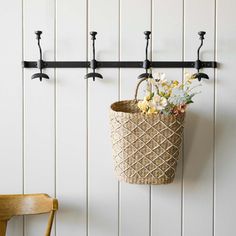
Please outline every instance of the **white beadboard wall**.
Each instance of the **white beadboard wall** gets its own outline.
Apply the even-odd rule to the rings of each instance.
[[[236,125],[236,81],[234,77],[236,56],[236,0],[32,0],[0,0],[0,63],[1,75],[0,98],[0,178],[0,194],[45,192],[59,199],[60,205],[53,231],[52,236],[221,236],[235,234],[236,190],[234,182],[236,178]],[[179,163],[177,175],[173,184],[162,186],[151,186],[131,185],[118,182],[113,174],[108,113],[109,104],[118,99],[132,98],[137,75],[141,73],[142,69],[99,69],[105,79],[93,81],[84,79],[87,69],[46,69],[51,80],[41,82],[29,79],[36,69],[21,69],[21,60],[37,60],[39,55],[34,30],[43,30],[42,43],[45,60],[86,60],[91,58],[91,43],[88,31],[98,31],[96,46],[98,60],[143,60],[145,43],[143,31],[152,30],[151,53],[153,60],[195,60],[199,42],[197,34],[199,30],[208,31],[201,56],[205,60],[217,60],[220,68],[204,70],[210,75],[210,81],[203,81],[202,92],[188,111],[182,157]],[[44,227],[47,220],[47,216],[16,218],[10,221],[8,229],[8,236],[44,236]],[[182,79],[184,69],[160,69],[168,74],[169,79]]]

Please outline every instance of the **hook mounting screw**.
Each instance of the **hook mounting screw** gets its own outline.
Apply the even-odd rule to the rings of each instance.
[[[91,31],[90,34],[92,37],[91,38],[92,40],[96,40],[96,38],[97,32],[93,31]]]
[[[42,39],[41,38],[42,31],[35,31],[37,41],[38,40]]]
[[[145,38],[146,39],[150,39],[151,31],[146,31],[144,32]]]
[[[199,31],[198,34],[200,36],[200,40],[204,40],[204,37],[206,33],[205,31]]]

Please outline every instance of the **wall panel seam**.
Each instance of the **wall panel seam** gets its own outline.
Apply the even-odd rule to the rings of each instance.
[[[57,70],[58,69],[54,68],[54,196],[57,197]],[[57,0],[54,0],[54,61],[56,61],[57,57]],[[57,217],[55,216],[54,226],[54,230],[55,230],[54,234],[57,235]]]
[[[181,236],[184,236],[184,158],[184,137],[183,135],[183,139],[182,144],[183,142],[182,149],[182,163],[181,184],[181,217]],[[185,0],[182,0],[182,60],[185,60]],[[182,70],[182,83],[184,79],[184,67]]]
[[[22,113],[22,136],[21,134],[22,142],[22,182],[22,192],[24,195],[25,189],[25,86],[24,82],[25,78],[24,73],[24,68],[22,68],[22,92],[21,90],[22,98],[22,109],[21,107]],[[22,43],[21,41],[22,58],[22,62],[24,59],[24,0],[21,0],[21,37]],[[24,236],[25,234],[25,219],[23,215],[22,228],[22,235]]]
[[[88,123],[89,119],[88,104],[89,106],[88,97],[88,90],[89,92],[88,85],[88,80],[86,80],[86,119],[86,236],[90,235],[89,234],[89,201],[88,197],[89,191],[88,182],[89,184],[88,177],[88,171],[89,159],[88,161],[89,153],[89,125]],[[88,61],[88,29],[89,11],[89,0],[85,0],[86,2],[86,31],[86,37],[85,35],[86,41],[86,61]],[[88,68],[86,68],[86,75],[88,72]]]
[[[121,0],[118,0],[118,61],[122,60],[121,59]],[[117,195],[118,203],[118,225],[117,229],[118,229],[117,235],[120,236],[120,235],[121,229],[120,231],[121,225],[120,226],[121,220],[121,218],[120,220],[121,214],[120,215],[121,207],[121,188],[120,181],[118,181],[118,197]],[[121,96],[121,70],[119,67],[118,72],[118,99],[120,102]]]
[[[150,0],[150,29],[152,33],[152,34],[150,42],[150,60],[152,61],[153,52],[152,47],[153,49],[153,32],[154,34],[153,29],[153,0]],[[152,187],[150,184],[149,189],[149,236],[152,236]]]
[[[216,142],[215,144],[216,136],[216,86],[217,74],[217,70],[218,69],[214,68],[214,96],[213,94],[214,101],[214,105],[213,110],[214,108],[213,115],[214,113],[213,122],[213,211],[212,215],[213,219],[212,232],[213,236],[215,236],[215,205],[216,199],[215,201],[216,195],[216,178],[215,180],[216,172]],[[217,47],[216,41],[217,33],[217,0],[214,0],[214,61],[216,61]]]

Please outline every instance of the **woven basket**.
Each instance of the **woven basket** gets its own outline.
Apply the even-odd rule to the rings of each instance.
[[[119,180],[135,184],[167,184],[173,182],[175,175],[178,160],[182,142],[183,127],[184,119],[184,114],[176,116],[172,115],[156,114],[143,114],[137,106],[137,94],[139,86],[146,79],[142,79],[137,86],[134,100],[129,100],[116,102],[111,105],[110,118],[113,156],[115,172]]]

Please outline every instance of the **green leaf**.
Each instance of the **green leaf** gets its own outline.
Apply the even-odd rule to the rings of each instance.
[[[194,103],[191,99],[189,100],[187,100],[186,104],[189,104]]]

